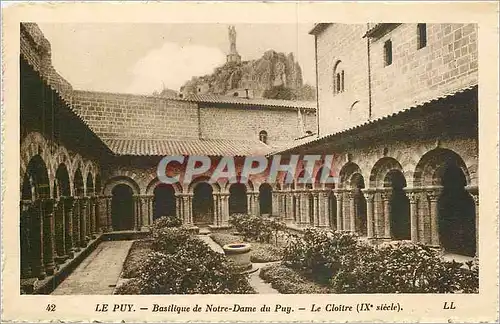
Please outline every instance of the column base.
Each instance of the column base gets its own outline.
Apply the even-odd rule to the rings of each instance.
[[[148,226],[142,226],[140,229],[141,232],[148,232],[150,231],[150,227]]]
[[[45,270],[46,274],[50,276],[54,274],[55,272],[55,264],[49,264],[45,266]]]
[[[61,264],[65,262],[69,257],[68,255],[65,255],[61,256],[56,256],[54,259],[57,264]]]

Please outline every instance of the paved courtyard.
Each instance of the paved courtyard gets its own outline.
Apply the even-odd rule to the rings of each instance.
[[[126,257],[133,241],[106,241],[100,243],[97,247],[53,292],[54,295],[107,295],[112,294],[120,275]]]

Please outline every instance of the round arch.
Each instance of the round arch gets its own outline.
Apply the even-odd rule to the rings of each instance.
[[[146,187],[146,191],[145,191],[147,195],[151,195],[154,194],[154,191],[157,186],[164,183],[156,177],[150,181]],[[182,193],[183,192],[183,188],[181,184],[178,181],[177,183],[171,184],[170,184],[173,188],[174,189],[176,194]]]
[[[401,164],[395,159],[391,157],[383,157],[376,162],[372,168],[370,175],[369,182],[369,186],[373,188],[378,187],[382,187],[387,186],[385,182],[387,174],[393,170],[397,170],[403,172]]]
[[[105,195],[110,196],[112,195],[113,186],[114,187],[120,184],[128,185],[132,190],[133,195],[137,195],[140,193],[140,189],[136,182],[132,179],[128,177],[121,176],[117,176],[107,180],[103,190]]]
[[[21,186],[21,198],[24,200],[34,200],[38,198],[47,198],[51,196],[50,183],[48,171],[47,166],[43,160],[41,156],[35,154],[29,162],[26,169]]]
[[[339,184],[339,188],[350,188],[351,184],[351,180],[352,176],[356,173],[362,174],[360,167],[355,163],[353,162],[347,162],[341,169],[339,173],[339,178],[340,183]]]
[[[21,145],[20,150],[21,153],[20,158],[20,179],[24,179],[32,159],[38,156],[43,162],[47,171],[47,175],[48,179],[53,179],[52,164],[52,159],[48,145],[46,140],[40,133],[34,132],[27,135],[24,139]],[[52,194],[52,185],[49,180],[49,190],[50,194]],[[20,186],[21,186],[20,190],[22,191],[23,184],[21,181]]]
[[[214,183],[210,182],[210,177],[206,176],[201,176],[192,180],[187,189],[188,189],[188,193],[194,193],[194,190],[196,186],[200,183],[206,183],[212,187],[212,191],[213,193],[217,192],[221,192],[221,187],[219,183]]]
[[[57,197],[64,196],[68,197],[72,195],[70,185],[71,180],[69,174],[70,174],[67,167],[65,163],[60,163],[55,172],[55,178],[58,190],[57,195]],[[56,196],[56,191],[54,188],[54,196]]]
[[[248,193],[254,191],[254,186],[251,180],[249,178],[247,181],[243,182],[240,181],[242,180],[238,177],[233,177],[229,179],[228,180],[225,184],[224,189],[225,192],[229,192],[230,187],[234,184],[241,184],[245,186]]]
[[[424,154],[419,161],[416,166],[414,174],[414,186],[424,186],[441,185],[444,173],[449,167],[456,167],[460,169],[465,177],[466,184],[470,184],[470,176],[469,171],[460,155],[450,149],[436,148]]]
[[[90,196],[95,194],[94,180],[93,177],[92,173],[89,171],[87,171],[86,176],[85,195]]]

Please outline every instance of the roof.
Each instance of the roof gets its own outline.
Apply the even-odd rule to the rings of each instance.
[[[309,34],[313,35],[317,35],[318,34],[324,30],[325,30],[328,25],[331,25],[331,23],[316,23],[313,28],[309,31]]]
[[[393,118],[405,115],[411,112],[417,111],[422,108],[427,107],[438,102],[444,104],[444,100],[450,99],[458,95],[466,95],[478,92],[478,85],[474,84],[466,87],[423,102],[391,114],[376,119],[370,120],[366,122],[347,129],[303,142],[293,147],[283,148],[272,152],[268,155],[275,154],[280,154],[313,145],[332,141],[336,138],[340,137],[349,133],[355,131],[365,128],[374,124],[377,124],[383,121],[391,121]]]
[[[146,139],[112,139],[104,141],[115,155],[152,156],[181,155],[198,155],[221,156],[241,156],[264,155],[268,154],[273,148],[257,140],[240,140],[218,139],[172,139],[168,140]]]
[[[385,32],[385,31],[393,29],[400,25],[402,23],[376,23],[378,24],[374,24],[371,28],[369,28],[363,37],[375,37],[379,36]]]
[[[316,101],[305,101],[283,100],[272,99],[258,98],[247,98],[228,96],[224,96],[209,94],[196,94],[192,95],[180,100],[182,100],[200,103],[219,104],[231,104],[238,105],[259,106],[281,108],[285,108],[294,109],[298,108],[314,110],[316,109]]]

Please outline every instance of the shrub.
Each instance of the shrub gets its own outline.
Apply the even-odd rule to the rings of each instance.
[[[200,244],[200,241],[191,235],[187,229],[181,228],[162,228],[161,230],[157,230],[152,233],[153,242],[152,244],[152,248],[154,251],[161,252],[167,254],[172,254],[181,249],[188,250],[191,248],[196,248],[196,246]]]
[[[287,229],[285,223],[273,218],[266,218],[241,214],[233,214],[229,221],[244,238],[246,240],[254,240],[254,241],[270,243],[274,238],[277,243],[279,232],[283,232]]]
[[[334,289],[340,293],[423,293],[478,292],[478,267],[471,264],[468,269],[461,263],[444,261],[438,252],[427,246],[406,242],[399,242],[395,244],[385,244],[375,247],[360,245],[353,253],[345,257],[343,265],[336,275],[332,278],[331,282]]]
[[[242,243],[243,239],[239,236],[234,235],[225,233],[212,233],[208,235],[210,236],[209,237],[219,245],[222,247],[223,246],[227,244],[238,243]]]
[[[153,233],[164,228],[180,227],[182,224],[182,220],[179,218],[175,216],[162,216],[154,221],[150,228]]]
[[[262,263],[278,261],[282,260],[283,256],[283,249],[274,245],[266,243],[252,243],[251,254],[250,261],[256,263]]]
[[[284,294],[318,294],[335,293],[330,287],[320,285],[305,278],[294,270],[287,267],[282,264],[275,264],[264,267],[260,271],[259,276],[265,281],[271,283],[273,288]]]
[[[137,278],[132,278],[126,282],[116,288],[114,294],[119,295],[135,295],[140,294],[142,282]]]
[[[245,276],[236,272],[232,263],[221,254],[214,251],[200,240],[190,235],[187,230],[180,228],[165,228],[153,232],[152,252],[144,259],[138,271],[138,277],[130,283],[125,283],[123,288],[117,289],[116,294],[215,294],[238,293],[254,293]]]
[[[323,283],[327,283],[340,269],[344,260],[344,256],[352,253],[356,250],[357,240],[354,234],[342,232],[333,232],[325,230],[313,228],[309,228],[304,231],[303,236],[295,235],[290,237],[287,245],[284,250],[283,257],[283,263],[290,268],[296,269],[317,281]]]
[[[138,276],[138,272],[143,260],[144,256],[149,254],[151,251],[152,241],[147,239],[138,240],[133,243],[127,256],[125,260],[121,276],[124,278],[133,278]]]

